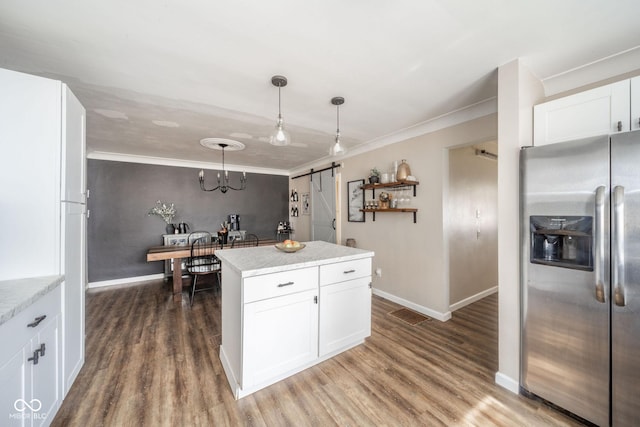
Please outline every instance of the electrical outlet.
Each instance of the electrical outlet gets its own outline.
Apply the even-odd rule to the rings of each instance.
[[[377,268],[375,271],[376,276],[378,277],[382,277],[382,270],[381,268]]]

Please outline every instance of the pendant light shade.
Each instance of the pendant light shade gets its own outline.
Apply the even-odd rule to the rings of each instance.
[[[281,88],[287,85],[287,81],[286,77],[277,75],[272,77],[271,81],[274,86],[278,87],[278,117],[277,122],[274,129],[271,134],[269,140],[270,144],[277,146],[285,146],[291,144],[291,139],[290,134],[286,131],[283,120],[281,112]]]
[[[335,143],[331,147],[329,153],[333,156],[343,155],[346,154],[346,148],[340,141],[339,116],[339,109],[340,105],[344,104],[345,101],[343,97],[335,97],[331,99],[331,103],[336,106],[337,114],[337,127],[335,139]]]

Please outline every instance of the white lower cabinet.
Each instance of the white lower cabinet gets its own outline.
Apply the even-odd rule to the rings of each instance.
[[[48,426],[52,421],[62,401],[61,319],[61,296],[60,287],[57,288],[2,325],[0,329],[0,340],[3,344],[0,355],[0,426]]]
[[[320,302],[319,351],[320,357],[333,353],[347,347],[355,342],[359,342],[371,335],[371,281],[370,276],[338,283],[322,286],[320,290]]]
[[[300,366],[305,365],[315,360],[318,354],[318,293],[316,289],[268,299],[247,304],[244,308],[244,345],[243,358],[244,380],[243,387],[251,387],[291,371]]]

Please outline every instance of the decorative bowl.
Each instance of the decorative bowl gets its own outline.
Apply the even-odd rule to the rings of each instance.
[[[282,243],[278,243],[274,246],[279,250],[287,253],[291,253],[296,252],[304,248],[305,248],[305,244],[300,244],[299,246],[295,247],[287,247]]]

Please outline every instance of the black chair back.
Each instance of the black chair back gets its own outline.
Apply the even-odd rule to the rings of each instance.
[[[233,240],[231,247],[232,248],[247,247],[258,246],[259,244],[259,238],[254,234],[246,234],[244,239],[240,240]]]

